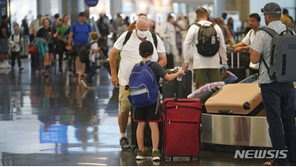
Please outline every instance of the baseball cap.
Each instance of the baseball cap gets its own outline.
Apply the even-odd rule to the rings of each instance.
[[[264,14],[281,14],[281,7],[276,3],[271,2],[271,3],[266,4],[264,7],[264,8],[261,9],[261,12]]]

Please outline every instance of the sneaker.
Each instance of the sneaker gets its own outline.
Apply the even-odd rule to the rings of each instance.
[[[160,154],[158,150],[156,150],[152,152],[152,158],[150,158],[154,161],[160,161]]]
[[[130,147],[129,141],[128,141],[127,137],[122,137],[120,140],[120,145],[122,148],[122,149],[126,150],[124,149],[129,149]]]
[[[148,152],[149,151],[144,150],[146,151],[137,150],[137,153],[136,160],[141,160],[145,159],[150,158],[150,156]]]

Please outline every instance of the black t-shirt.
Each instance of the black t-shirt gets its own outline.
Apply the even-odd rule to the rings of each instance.
[[[39,29],[37,33],[37,37],[39,37],[43,38],[49,42],[51,42],[53,34],[52,29],[50,28],[48,29],[43,28]]]
[[[156,62],[154,63],[149,66],[152,70],[154,74],[155,78],[156,76],[157,82],[158,84],[159,82],[160,77],[163,78],[164,78],[167,73],[167,71],[166,71],[161,67],[163,66],[161,66]]]
[[[37,37],[40,37],[46,40],[47,40],[48,43],[49,41],[49,52],[51,52],[52,54],[53,50],[53,32],[51,28],[48,29],[42,28],[40,29],[39,29],[37,33]]]
[[[3,28],[6,29],[6,34],[8,38],[10,35],[8,27],[8,24],[3,22],[2,22],[0,26],[0,38],[4,38],[4,36],[2,34],[2,30]]]

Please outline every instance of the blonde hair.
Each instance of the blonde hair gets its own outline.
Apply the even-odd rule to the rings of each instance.
[[[99,37],[97,32],[91,32],[90,35],[91,39],[94,40],[98,39]]]
[[[63,22],[59,20],[60,21],[57,21],[56,25],[59,29],[61,27],[63,23],[61,23]]]

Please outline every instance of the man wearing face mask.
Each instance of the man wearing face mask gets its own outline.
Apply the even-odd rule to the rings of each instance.
[[[114,45],[109,54],[109,58],[111,71],[112,83],[116,88],[119,84],[119,109],[118,120],[121,136],[120,140],[120,144],[123,149],[128,149],[130,146],[127,138],[125,133],[128,121],[129,112],[131,109],[131,105],[127,97],[125,90],[125,85],[128,85],[129,79],[132,69],[135,64],[140,62],[142,59],[140,55],[138,50],[139,46],[142,41],[149,41],[153,43],[154,53],[152,56],[152,61],[158,62],[161,66],[165,66],[167,61],[166,58],[165,49],[163,43],[160,38],[160,37],[156,35],[157,43],[157,47],[155,42],[149,29],[150,24],[149,19],[145,16],[140,16],[137,21],[136,25],[136,29],[132,31],[131,35],[127,42],[123,44],[128,33],[128,31],[122,34],[117,40]],[[118,74],[118,76],[116,70],[116,57],[120,51],[121,58]]]

